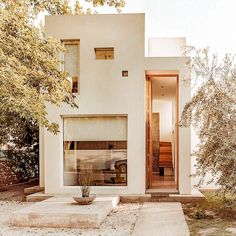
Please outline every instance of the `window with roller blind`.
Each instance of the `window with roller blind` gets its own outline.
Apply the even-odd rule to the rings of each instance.
[[[63,60],[64,61],[63,68],[69,75],[69,79],[71,83],[71,89],[72,93],[79,93],[79,74],[80,70],[79,51],[79,41],[77,40],[70,41],[68,40],[62,40],[63,45],[66,49],[66,52],[64,53]]]
[[[93,177],[93,186],[127,186],[127,116],[91,116],[89,117],[78,117],[64,118],[64,135],[63,133],[64,141],[64,185],[67,186],[80,185],[79,176],[80,171],[86,166],[92,166],[94,172]]]

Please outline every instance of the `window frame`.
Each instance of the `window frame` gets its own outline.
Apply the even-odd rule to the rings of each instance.
[[[95,60],[114,60],[115,58],[115,48],[113,47],[96,47],[95,49],[94,47],[95,56]],[[98,58],[97,52],[109,52],[109,51],[113,53],[111,58],[107,57],[109,58]]]
[[[81,185],[66,185],[65,182],[64,177],[65,165],[64,161],[65,161],[64,157],[65,153],[65,142],[64,138],[65,126],[65,119],[68,118],[87,118],[106,117],[124,117],[126,120],[126,159],[127,163],[126,176],[126,184],[124,185],[92,185],[92,188],[113,188],[122,188],[126,189],[129,185],[129,174],[128,176],[129,170],[129,164],[128,166],[129,160],[128,162],[129,156],[129,142],[128,137],[129,129],[128,120],[129,122],[128,114],[85,114],[83,115],[67,115],[61,116],[62,120],[62,154],[63,152],[62,159],[62,171],[63,175],[62,180],[62,185],[64,188],[68,188],[81,187]]]
[[[78,45],[77,58],[77,76],[73,76],[69,77],[71,78],[70,84],[71,82],[71,92],[74,94],[80,94],[80,40],[78,39],[61,39],[61,43],[64,48],[66,44],[67,45]],[[64,72],[65,72],[65,53],[67,52],[63,52],[62,54],[61,52],[61,61],[64,61],[61,64],[60,70]],[[77,92],[73,92],[73,80],[74,80],[77,79]]]

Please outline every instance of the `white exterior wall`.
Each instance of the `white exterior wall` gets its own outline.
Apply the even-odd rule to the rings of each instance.
[[[149,38],[148,43],[148,56],[151,57],[181,57],[183,56],[184,48],[186,45],[186,38],[182,37],[176,38],[170,38],[166,37],[164,38]]]
[[[45,182],[44,165],[44,129],[45,128],[41,127],[39,129],[39,144],[40,142],[39,149],[39,183],[40,187],[44,187],[45,186]]]
[[[45,193],[76,193],[80,192],[79,186],[63,186],[63,117],[67,117],[85,115],[128,115],[128,147],[127,151],[128,171],[128,187],[106,186],[92,187],[92,193],[133,194],[145,194],[146,170],[146,155],[145,150],[146,142],[145,137],[146,126],[145,114],[146,116],[145,91],[145,70],[166,71],[178,71],[181,80],[187,72],[184,66],[187,59],[178,57],[162,58],[144,58],[144,14],[118,14],[116,15],[92,15],[70,16],[50,16],[46,17],[46,34],[51,35],[59,39],[80,39],[80,93],[77,97],[79,105],[79,109],[72,109],[68,105],[64,104],[59,108],[47,103],[48,111],[48,118],[58,123],[61,133],[54,135],[46,130],[42,131],[41,144],[40,164],[45,167],[41,168],[40,177],[46,181],[40,180],[41,185],[45,184]],[[191,167],[190,154],[190,129],[179,129],[179,190],[180,194],[191,194],[190,171]],[[115,60],[95,60],[94,47],[115,47]],[[190,97],[190,88],[186,87],[180,81],[179,93],[179,117],[185,103]],[[122,70],[128,70],[129,76],[125,78],[121,76]]]
[[[48,104],[48,117],[60,124],[60,129],[62,132],[62,116],[69,116],[97,114],[123,114],[128,115],[128,187],[93,187],[92,190],[96,193],[145,193],[145,93],[144,58],[144,14],[133,14],[125,15],[99,15],[65,16],[52,16],[46,17],[46,33],[60,39],[80,39],[80,93],[77,97],[79,105],[79,109],[72,109],[67,105],[63,105],[60,109]],[[63,134],[61,131],[57,136],[45,131],[44,141],[45,145],[44,153],[45,157],[45,189],[46,193],[58,193],[71,192],[78,193],[80,187],[73,187],[63,186]],[[115,47],[115,60],[95,60],[94,47]],[[122,70],[128,70],[130,76],[126,77],[121,76]]]

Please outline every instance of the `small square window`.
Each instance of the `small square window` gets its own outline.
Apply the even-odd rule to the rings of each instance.
[[[114,48],[110,47],[106,48],[95,48],[95,58],[98,60],[113,60],[114,58]]]

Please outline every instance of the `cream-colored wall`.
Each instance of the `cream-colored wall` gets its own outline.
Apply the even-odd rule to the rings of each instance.
[[[72,109],[67,105],[64,104],[60,109],[48,104],[48,117],[53,120],[59,123],[61,132],[56,136],[45,130],[44,142],[45,146],[44,152],[45,158],[45,189],[46,193],[59,193],[70,192],[79,193],[80,187],[63,187],[63,151],[62,116],[74,116],[95,114],[120,114],[128,115],[128,187],[92,187],[95,193],[145,193],[145,83],[144,60],[144,14],[118,14],[116,15],[93,15],[71,16],[50,16],[46,17],[46,33],[60,39],[80,39],[80,93],[77,97],[79,105],[79,109]],[[115,60],[95,60],[94,47],[115,47]],[[128,70],[129,76],[125,78],[121,76],[122,70]]]
[[[40,140],[44,145],[43,153],[40,157],[44,156],[44,160],[39,162],[44,162],[44,172],[42,171],[41,176],[44,176],[46,193],[79,193],[81,189],[77,186],[71,187],[63,186],[63,116],[71,117],[72,116],[105,114],[112,115],[128,115],[128,187],[92,187],[93,193],[132,194],[141,194],[145,193],[146,170],[145,139],[145,70],[162,71],[178,71],[180,78],[180,97],[179,101],[180,113],[185,103],[190,97],[190,89],[182,84],[181,79],[187,72],[184,66],[187,59],[178,57],[172,58],[144,58],[144,14],[119,14],[115,15],[92,15],[70,16],[46,16],[46,35],[51,35],[59,39],[80,39],[80,95],[76,96],[79,104],[79,109],[73,109],[64,104],[59,108],[47,103],[48,113],[48,118],[59,123],[60,133],[55,135],[44,129],[44,138]],[[180,140],[179,149],[179,183],[180,181],[179,190],[181,194],[189,194],[191,191],[190,176],[190,129],[180,129],[179,140]],[[94,47],[115,47],[115,60],[95,60]],[[130,76],[126,77],[121,76],[122,70],[128,70]]]
[[[39,183],[40,187],[44,187],[45,186],[45,182],[44,165],[44,129],[45,128],[41,127],[39,129],[39,145],[40,143],[39,148]]]
[[[163,37],[165,38],[149,38],[148,41],[148,56],[151,57],[179,57],[183,56],[184,48],[186,45],[186,38],[182,37],[174,38]]]
[[[163,72],[165,75],[168,70],[168,74],[174,73],[173,74],[179,73],[179,109],[178,116],[179,118],[186,102],[190,100],[191,92],[191,88],[183,82],[183,78],[190,75],[190,73],[187,69],[185,65],[189,58],[185,57],[151,57],[145,59],[145,66],[147,74],[159,74]],[[179,128],[179,186],[179,190],[180,194],[191,194],[191,180],[190,176],[191,172],[191,159],[190,155],[191,149],[191,128]]]

